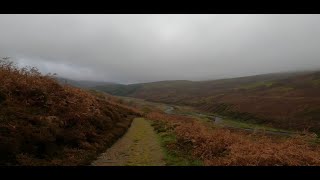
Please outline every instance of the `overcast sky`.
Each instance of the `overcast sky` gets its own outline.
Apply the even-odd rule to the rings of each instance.
[[[181,79],[190,80],[204,80],[284,71],[320,68],[320,15],[178,15],[159,15],[0,15],[0,56],[9,56],[21,66],[26,65],[36,66],[44,73],[56,73],[61,76],[79,80],[86,80],[107,81],[125,83],[131,83]]]

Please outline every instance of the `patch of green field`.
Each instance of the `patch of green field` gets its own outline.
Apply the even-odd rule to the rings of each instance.
[[[225,126],[237,128],[248,129],[264,130],[278,132],[286,132],[290,133],[291,131],[280,129],[268,126],[268,125],[261,124],[249,122],[240,119],[232,118],[227,116],[223,116],[219,114],[205,113],[200,113],[195,110],[194,110],[191,108],[178,108],[179,110],[174,112],[184,115],[191,116],[198,119],[199,120],[208,125],[208,124],[212,126],[217,126],[217,124],[214,124],[213,121],[213,117],[217,116],[222,118],[222,121],[220,125]]]
[[[312,79],[312,84],[316,86],[319,86],[320,84],[320,79],[314,79],[313,81]]]
[[[292,87],[283,86],[281,87],[274,88],[275,91],[286,92],[293,90],[295,89]]]
[[[265,130],[269,131],[282,132],[286,132],[290,133],[290,131],[276,128],[265,125],[247,122],[242,121],[240,120],[232,119],[228,117],[222,117],[221,124],[214,124],[213,121],[212,115],[206,115],[202,114],[199,116],[198,114],[194,113],[190,113],[190,115],[196,118],[201,121],[207,125],[211,125],[209,124],[216,126],[224,126],[237,128],[248,129]],[[221,117],[220,115],[219,117]]]
[[[243,120],[244,119],[231,118],[233,117],[223,115],[216,113],[191,113],[193,117],[196,117],[197,119],[201,119],[205,122],[210,123],[215,125],[213,126],[224,126],[237,128],[248,129],[253,129],[262,130],[288,132],[288,133],[292,131],[290,131],[276,128],[263,124],[261,124]],[[214,117],[218,117],[222,118],[218,124],[214,124],[213,121]]]
[[[270,87],[275,83],[271,82],[258,82],[256,83],[245,85],[240,86],[238,89],[248,89],[246,90],[251,89],[255,89],[259,87]]]
[[[250,129],[264,130],[273,131],[278,132],[276,131],[286,132],[290,133],[290,131],[276,128],[265,125],[257,124],[246,122],[244,122],[240,120],[231,119],[227,118],[223,118],[223,124],[227,126],[235,127],[239,128]]]

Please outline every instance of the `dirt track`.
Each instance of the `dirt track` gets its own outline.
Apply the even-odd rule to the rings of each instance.
[[[156,135],[152,127],[148,121],[142,118],[137,118],[133,120],[132,124],[127,133],[110,148],[104,153],[100,155],[98,159],[92,163],[92,165],[99,166],[160,166],[165,165],[163,154],[160,144]]]

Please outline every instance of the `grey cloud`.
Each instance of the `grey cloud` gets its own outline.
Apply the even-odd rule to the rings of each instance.
[[[203,80],[292,70],[320,68],[320,50],[320,26],[319,15],[0,15],[0,56],[11,56],[21,65],[35,65],[44,73],[50,72],[73,79],[94,80],[129,83],[179,79],[198,80]]]

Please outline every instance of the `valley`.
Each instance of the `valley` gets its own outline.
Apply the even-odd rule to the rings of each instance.
[[[209,113],[204,111],[198,110],[192,107],[188,106],[182,106],[159,103],[148,102],[142,99],[133,98],[125,97],[118,97],[118,98],[123,99],[127,103],[131,104],[131,105],[135,103],[140,105],[137,106],[144,107],[149,107],[161,110],[166,114],[171,115],[180,115],[195,118],[206,123],[208,125],[212,125],[230,129],[238,130],[247,131],[251,133],[262,133],[268,135],[291,136],[299,134],[299,131],[291,131],[283,129],[280,129],[264,125],[242,121],[238,119],[234,119],[226,116],[222,116],[215,113]]]
[[[307,72],[269,74],[236,78],[207,81],[165,81],[149,83],[126,85],[108,85],[95,87],[94,89],[116,95],[145,99],[145,100],[155,102],[171,104],[179,106],[189,106],[194,108],[203,112],[212,113],[234,119],[241,120],[241,122],[259,124],[268,126],[279,129],[285,129],[291,131],[302,131],[306,130],[319,133],[320,129],[319,119],[320,117],[320,93],[320,87],[318,83],[320,76],[319,71],[305,71]]]

